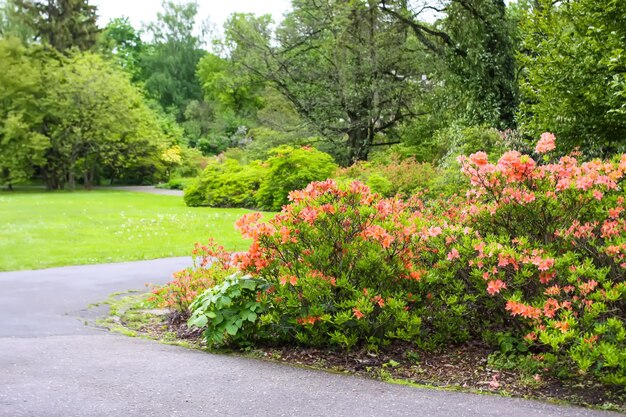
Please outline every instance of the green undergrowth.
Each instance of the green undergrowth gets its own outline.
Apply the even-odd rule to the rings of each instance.
[[[129,337],[135,337],[154,340],[164,343],[190,348],[199,348],[201,343],[180,339],[174,332],[170,331],[170,327],[167,322],[168,311],[157,308],[150,299],[150,294],[133,291],[121,293],[114,293],[106,300],[89,306],[96,307],[103,305],[109,305],[108,315],[98,319],[92,324]]]

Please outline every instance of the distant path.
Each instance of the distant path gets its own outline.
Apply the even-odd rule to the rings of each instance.
[[[107,189],[125,191],[136,192],[140,192],[153,194],[164,195],[179,196],[183,196],[184,194],[182,190],[173,190],[156,188],[155,186],[109,186],[105,187],[96,187],[102,189]]]
[[[310,370],[256,360],[206,353],[113,334],[85,326],[82,321],[104,313],[101,309],[87,310],[88,304],[106,299],[110,293],[144,288],[145,282],[164,283],[173,272],[191,264],[190,258],[170,258],[148,261],[65,267],[41,270],[0,273],[0,413],[2,417],[39,416],[43,417],[148,416],[273,416],[344,416],[349,417],[374,416],[474,417],[485,416],[530,417],[607,417],[621,414],[556,405],[521,399],[414,388],[355,377]]]

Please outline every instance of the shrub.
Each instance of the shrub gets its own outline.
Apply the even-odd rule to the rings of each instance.
[[[291,203],[267,223],[260,222],[260,213],[246,215],[236,224],[242,233],[254,241],[248,251],[236,254],[215,251],[212,255],[258,281],[256,302],[263,306],[263,312],[232,342],[241,344],[254,335],[254,339],[349,349],[364,345],[373,350],[399,339],[428,349],[473,339],[498,344],[504,353],[538,361],[537,368],[550,369],[559,375],[583,374],[626,387],[626,206],[623,194],[626,154],[610,161],[592,160],[583,163],[575,153],[553,160],[549,156],[555,149],[554,136],[544,133],[535,150],[535,158],[510,150],[492,163],[485,152],[477,152],[458,160],[469,185],[467,196],[424,202],[419,199],[382,198],[357,181],[340,187],[332,180],[309,184],[305,189],[290,193]],[[229,289],[228,285],[210,293],[212,297]],[[233,305],[245,309],[248,297]]]
[[[358,344],[367,343],[372,349],[396,339],[413,340],[420,330],[419,314],[411,310],[407,297],[409,292],[419,293],[419,278],[423,271],[415,270],[410,261],[419,250],[420,237],[412,235],[415,230],[411,226],[411,205],[419,201],[405,202],[398,199],[384,200],[373,194],[362,183],[354,182],[348,187],[340,187],[332,180],[310,184],[306,189],[290,193],[291,203],[268,223],[259,223],[260,213],[246,215],[237,224],[243,235],[254,239],[251,250],[237,256],[238,266],[244,272],[267,281],[270,286],[267,295],[271,308],[261,319],[261,323],[276,337],[312,345],[333,345],[350,349]]]
[[[190,184],[195,182],[195,178],[175,178],[170,180],[166,183],[161,183],[156,186],[156,188],[164,189],[177,190],[183,190]]]
[[[255,195],[265,175],[266,169],[260,162],[253,162],[244,166],[235,160],[216,157],[210,161],[200,177],[185,189],[184,201],[189,206],[234,207],[242,207],[251,208],[256,206]]]
[[[173,280],[167,284],[153,290],[153,300],[161,307],[166,307],[184,315],[188,314],[189,306],[198,295],[224,281],[225,277],[232,274],[234,270],[229,258],[225,254],[223,247],[216,245],[212,240],[206,245],[196,244],[193,253],[193,266],[177,272],[173,276]]]
[[[335,178],[340,181],[353,180],[358,180],[365,183],[371,190],[386,197],[390,197],[400,193],[408,196],[429,189],[433,179],[437,174],[435,169],[430,163],[421,163],[412,157],[403,157],[396,152],[384,158],[368,162],[360,161],[349,167],[338,169],[335,174]]]
[[[626,171],[626,155],[611,161],[580,162],[574,154],[552,161],[545,155],[541,164],[515,150],[504,154],[496,164],[491,164],[482,151],[461,160],[464,172],[472,183],[470,204],[463,214],[466,224],[472,224],[477,233],[471,242],[465,238],[456,249],[470,257],[465,269],[472,279],[472,285],[483,288],[496,299],[500,299],[501,309],[517,319],[508,325],[515,330],[515,335],[561,363],[560,372],[575,367],[581,373],[591,373],[610,383],[626,385],[626,285],[624,277],[626,266],[626,223],[624,216],[623,178]],[[544,134],[536,147],[536,154],[548,153],[555,148],[553,135]]]
[[[295,148],[288,146],[281,146],[271,151],[271,156],[266,162],[268,170],[260,186],[256,196],[257,208],[276,211],[289,202],[287,198],[291,191],[301,189],[307,186],[310,182],[324,180],[331,176],[337,167],[331,156],[313,148],[307,147]]]

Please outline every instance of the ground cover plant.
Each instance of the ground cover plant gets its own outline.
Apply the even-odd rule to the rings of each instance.
[[[497,351],[488,359],[495,365],[521,367],[537,381],[547,377],[597,382],[622,389],[626,386],[626,328],[625,237],[623,179],[626,172],[626,156],[584,162],[579,153],[556,157],[555,137],[547,132],[539,140],[532,156],[508,150],[493,164],[483,151],[458,159],[470,186],[465,196],[443,200],[383,198],[358,181],[342,187],[331,180],[314,183],[290,194],[291,203],[266,223],[260,214],[246,214],[236,223],[244,236],[254,240],[247,252],[231,253],[215,245],[198,247],[196,269],[206,270],[211,261],[215,284],[178,311],[191,315],[188,325],[203,329],[209,346],[294,345],[349,351],[382,352],[400,344],[428,352],[478,342]],[[220,317],[228,314],[230,326],[219,326],[225,319]]]
[[[55,266],[149,259],[161,257],[188,255],[196,241],[204,241],[209,236],[219,236],[222,243],[229,249],[243,249],[248,245],[235,231],[232,223],[246,211],[239,209],[190,208],[185,206],[181,198],[140,193],[109,191],[71,192],[15,191],[0,193],[0,270],[34,269]]]

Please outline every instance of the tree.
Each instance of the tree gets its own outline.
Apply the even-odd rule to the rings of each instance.
[[[273,42],[269,16],[257,18],[250,15],[234,15],[227,24],[226,36],[232,47],[232,58],[282,93],[294,106],[300,115],[311,123],[320,133],[348,147],[350,161],[366,159],[372,147],[387,143],[379,140],[379,134],[387,131],[406,118],[414,116],[412,104],[420,88],[421,74],[411,57],[413,40],[405,26],[387,18],[372,0],[334,2],[330,0],[315,2],[295,0],[291,11],[276,31]]]
[[[35,167],[44,163],[44,152],[49,143],[49,139],[36,132],[31,132],[31,127],[41,124],[41,116],[38,110],[38,101],[42,94],[42,87],[40,81],[40,75],[41,68],[16,38],[10,39],[0,39],[0,183],[7,184],[11,189],[13,184],[29,180],[34,173]]]
[[[417,3],[412,9],[405,0],[380,0],[380,7],[387,15],[411,28],[416,38],[430,54],[431,59],[441,60],[444,65],[435,78],[446,83],[445,93],[441,96],[447,111],[452,111],[455,118],[460,120],[466,125],[474,125],[485,124],[502,129],[515,127],[515,114],[518,102],[515,52],[516,54],[515,22],[510,17],[504,0],[457,0],[435,1]],[[427,23],[425,15],[429,13],[439,17],[434,23]]]
[[[25,44],[29,43],[35,37],[35,33],[32,28],[25,24],[20,12],[20,8],[16,0],[7,0],[0,3],[0,37],[4,38],[15,37],[21,40]]]
[[[131,75],[134,82],[140,81],[141,77],[140,59],[145,50],[145,46],[140,37],[141,33],[132,26],[128,18],[117,18],[113,19],[108,23],[103,32],[102,41],[104,49],[112,53],[122,68]]]
[[[47,150],[43,172],[48,188],[54,189],[63,188],[66,182],[70,190],[75,187],[77,175],[82,175],[86,186],[92,184],[99,170],[105,170],[116,173],[135,165],[143,158],[153,155],[158,159],[162,148],[168,145],[155,115],[145,104],[139,91],[131,85],[129,77],[96,55],[87,53],[73,55],[56,67],[49,65],[45,75],[48,89],[45,99],[44,134],[50,138],[50,146]]]
[[[537,135],[547,130],[555,133],[566,151],[578,147],[594,156],[607,155],[626,150],[626,55],[623,50],[626,40],[626,3],[617,1],[601,2],[590,0],[557,3],[550,1],[538,0],[530,10],[522,26],[523,42],[519,58],[523,68],[523,78],[521,82],[523,100],[519,115],[522,129],[530,135]]]
[[[65,53],[73,47],[83,51],[91,49],[96,45],[100,30],[97,25],[97,7],[89,4],[87,0],[48,0],[44,1],[26,0],[14,0],[20,10],[25,23],[35,32],[35,38],[61,52]]]
[[[201,88],[196,78],[196,68],[199,61],[205,53],[201,48],[201,41],[193,32],[198,6],[195,2],[180,4],[169,1],[163,1],[162,5],[163,11],[157,14],[157,21],[147,25],[146,32],[151,35],[153,42],[147,46],[145,52],[141,56],[140,63],[147,93],[153,98],[157,100],[166,111],[172,111],[180,123],[184,118],[184,111],[190,101],[203,99]]]

